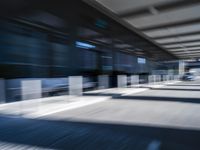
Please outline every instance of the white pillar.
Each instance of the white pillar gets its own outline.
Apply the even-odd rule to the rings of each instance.
[[[5,80],[4,79],[0,79],[0,103],[5,103],[6,101],[5,87]]]
[[[157,81],[155,80],[157,79],[155,74],[154,76],[153,74],[153,84],[156,84]]]
[[[117,77],[117,81],[118,85],[117,83],[118,87],[118,88],[122,88],[127,87],[127,76],[125,75],[118,75]]]
[[[149,84],[153,84],[154,82],[154,76],[153,75],[149,75],[148,78],[148,82]]]
[[[170,79],[170,75],[167,75],[167,81],[171,80]]]
[[[31,99],[41,98],[42,96],[42,91],[41,80],[22,80],[21,83],[21,90],[22,100],[26,100]]]
[[[185,62],[183,61],[179,61],[179,67],[178,65],[179,69],[178,67],[179,71],[179,75],[181,75],[182,76],[185,72]]]
[[[69,79],[69,95],[80,96],[82,95],[83,91],[83,80],[82,76],[70,76]]]
[[[135,87],[139,86],[139,75],[132,75],[131,78],[131,87]]]
[[[109,76],[107,75],[99,75],[98,78],[98,89],[104,89],[109,88]]]

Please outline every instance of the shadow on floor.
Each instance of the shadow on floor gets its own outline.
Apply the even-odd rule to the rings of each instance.
[[[166,85],[169,86],[195,86],[193,87],[197,86],[200,87],[200,83],[199,85],[194,84],[196,85],[188,84],[178,84],[174,85]]]
[[[92,93],[83,93],[83,96],[104,96],[117,97],[121,96],[123,94],[115,93],[110,93],[106,92],[108,93],[102,93],[104,92],[100,93],[99,92],[95,93],[94,92]]]
[[[68,150],[149,150],[150,145],[155,141],[160,145],[158,150],[199,150],[200,145],[199,141],[200,137],[200,131],[198,130],[174,129],[165,127],[153,127],[145,125],[126,125],[103,123],[85,122],[65,121],[61,121],[38,119],[29,119],[19,118],[11,116],[1,116],[0,119],[1,122],[0,127],[0,146],[2,142],[11,143],[32,146],[37,146],[41,148],[46,148]],[[4,145],[5,150],[7,145]],[[16,148],[20,150],[20,147]]]
[[[172,97],[156,96],[121,96],[119,97],[115,97],[115,99],[119,99],[134,100],[143,100],[158,101],[165,101],[180,102],[195,103],[199,104],[200,102],[200,98],[196,98],[182,97]]]
[[[152,90],[167,90],[180,91],[200,91],[200,89],[192,89],[178,88],[149,88]]]

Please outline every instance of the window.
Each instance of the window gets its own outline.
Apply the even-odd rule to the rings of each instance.
[[[144,58],[138,57],[137,60],[138,64],[146,64],[146,59]]]

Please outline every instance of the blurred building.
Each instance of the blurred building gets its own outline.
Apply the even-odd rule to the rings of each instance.
[[[0,49],[1,53],[0,58],[0,78],[6,79],[8,83],[6,88],[13,88],[13,83],[8,80],[12,79],[29,78],[63,78],[74,75],[80,75],[86,77],[88,81],[97,82],[97,75],[108,75],[110,79],[110,87],[116,86],[116,76],[120,74],[129,75],[139,75],[142,82],[146,82],[148,74],[168,74],[170,70],[172,74],[176,74],[178,69],[178,62],[170,63],[178,58],[177,57],[158,46],[142,36],[142,35],[124,26],[120,23],[96,9],[87,3],[82,1],[68,1],[64,0],[56,1],[52,0],[48,1],[24,1],[18,0],[18,6],[12,2],[8,1],[1,2],[0,35]],[[16,84],[15,88],[19,87]]]

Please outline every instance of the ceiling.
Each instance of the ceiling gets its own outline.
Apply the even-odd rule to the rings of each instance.
[[[85,0],[86,2],[102,11],[103,12],[110,15],[111,17],[129,27],[144,37],[160,47],[175,55],[181,59],[195,59],[200,58],[200,12],[199,14],[200,6],[200,0]]]

